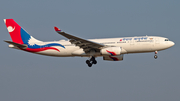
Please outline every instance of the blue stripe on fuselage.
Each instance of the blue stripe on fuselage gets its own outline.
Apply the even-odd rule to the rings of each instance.
[[[28,45],[28,48],[36,49],[41,48],[55,46],[59,46],[65,48],[63,45],[56,43],[52,43],[44,45],[39,45],[35,44],[33,45],[29,45],[29,43],[28,43],[31,37],[25,30],[21,28],[21,36],[23,43]]]

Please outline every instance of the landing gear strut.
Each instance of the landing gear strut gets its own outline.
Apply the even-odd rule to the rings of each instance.
[[[95,57],[92,56],[90,60],[86,60],[86,64],[90,67],[93,65],[91,64],[97,64],[97,60],[96,62]]]
[[[155,51],[155,53],[154,58],[157,59],[158,57],[156,54],[159,52]]]

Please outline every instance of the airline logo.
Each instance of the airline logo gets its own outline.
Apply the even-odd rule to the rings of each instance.
[[[15,30],[15,26],[14,29],[12,26],[8,26],[8,28],[7,26],[8,32],[13,32]]]

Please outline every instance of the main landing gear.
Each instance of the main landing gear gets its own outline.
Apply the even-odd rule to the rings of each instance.
[[[159,52],[155,51],[155,53],[154,58],[157,59],[158,57],[156,54]]]
[[[93,65],[91,64],[97,64],[97,60],[96,62],[95,57],[92,56],[90,60],[86,60],[86,64],[90,67]]]

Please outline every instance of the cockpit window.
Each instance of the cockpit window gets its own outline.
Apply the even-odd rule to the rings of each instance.
[[[169,39],[165,39],[165,41],[169,41]]]

